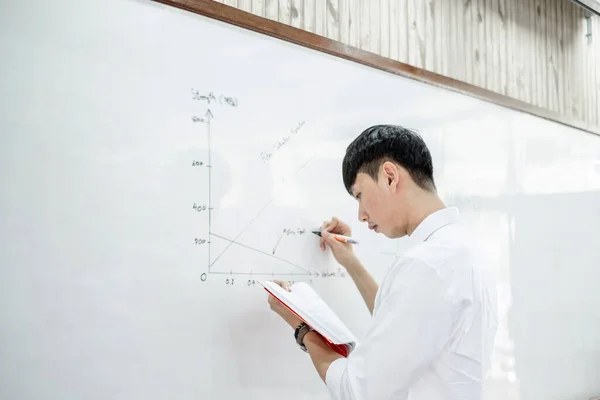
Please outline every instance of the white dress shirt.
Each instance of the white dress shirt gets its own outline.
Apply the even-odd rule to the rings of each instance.
[[[484,378],[489,366],[494,339],[497,328],[497,312],[495,286],[490,277],[489,264],[480,254],[474,241],[460,221],[458,209],[446,208],[427,217],[409,237],[413,245],[388,272],[381,284],[376,297],[372,321],[366,337],[348,358],[337,359],[327,370],[326,381],[332,400],[471,400],[482,399]]]

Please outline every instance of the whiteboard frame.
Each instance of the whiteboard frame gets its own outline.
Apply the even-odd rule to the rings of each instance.
[[[514,110],[523,112],[600,136],[600,127],[587,122],[568,117],[546,109],[464,82],[394,60],[297,28],[275,21],[211,0],[151,0],[156,2],[188,11],[299,45],[394,74],[453,91]]]

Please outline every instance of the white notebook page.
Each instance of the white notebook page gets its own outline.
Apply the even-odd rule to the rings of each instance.
[[[291,287],[291,292],[286,291],[274,282],[266,281],[259,281],[262,285],[303,319],[308,324],[315,330],[335,344],[345,344],[352,343],[356,344],[356,338],[352,333],[324,301],[313,289],[310,285],[302,282],[295,284]]]

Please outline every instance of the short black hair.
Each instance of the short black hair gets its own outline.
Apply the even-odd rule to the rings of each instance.
[[[422,137],[415,131],[397,125],[376,125],[365,130],[347,147],[342,166],[342,174],[346,189],[352,196],[352,188],[359,172],[366,173],[376,181],[380,166],[386,161],[395,162],[407,170],[411,177],[418,186],[428,191],[436,191],[433,175],[433,165],[431,155]]]

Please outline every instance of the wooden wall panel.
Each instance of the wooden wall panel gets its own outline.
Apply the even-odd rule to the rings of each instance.
[[[408,29],[409,25],[408,6],[408,2],[412,0],[397,0],[399,4],[398,6],[399,18],[399,61],[406,62],[405,60],[408,60],[409,48],[409,35],[410,29]]]
[[[589,71],[595,71],[595,83],[592,87],[596,97],[595,101],[591,100],[592,115],[596,113],[596,125],[600,125],[600,38],[600,17],[598,17],[593,19],[593,32],[595,32],[595,39],[593,42],[593,48],[590,44],[588,51],[593,55],[595,62],[590,61],[588,68]]]
[[[594,114],[598,117],[596,122],[600,125],[600,42],[600,17],[592,18],[592,22],[593,41],[591,45],[587,45],[587,38],[585,47],[587,62],[587,70],[591,74],[584,80],[584,84],[587,90],[587,93],[584,97],[587,108],[585,113],[586,117]]]
[[[393,59],[475,85],[596,126],[600,126],[600,17],[592,17],[592,43],[588,44],[584,11],[568,0],[217,0],[222,3]]]

